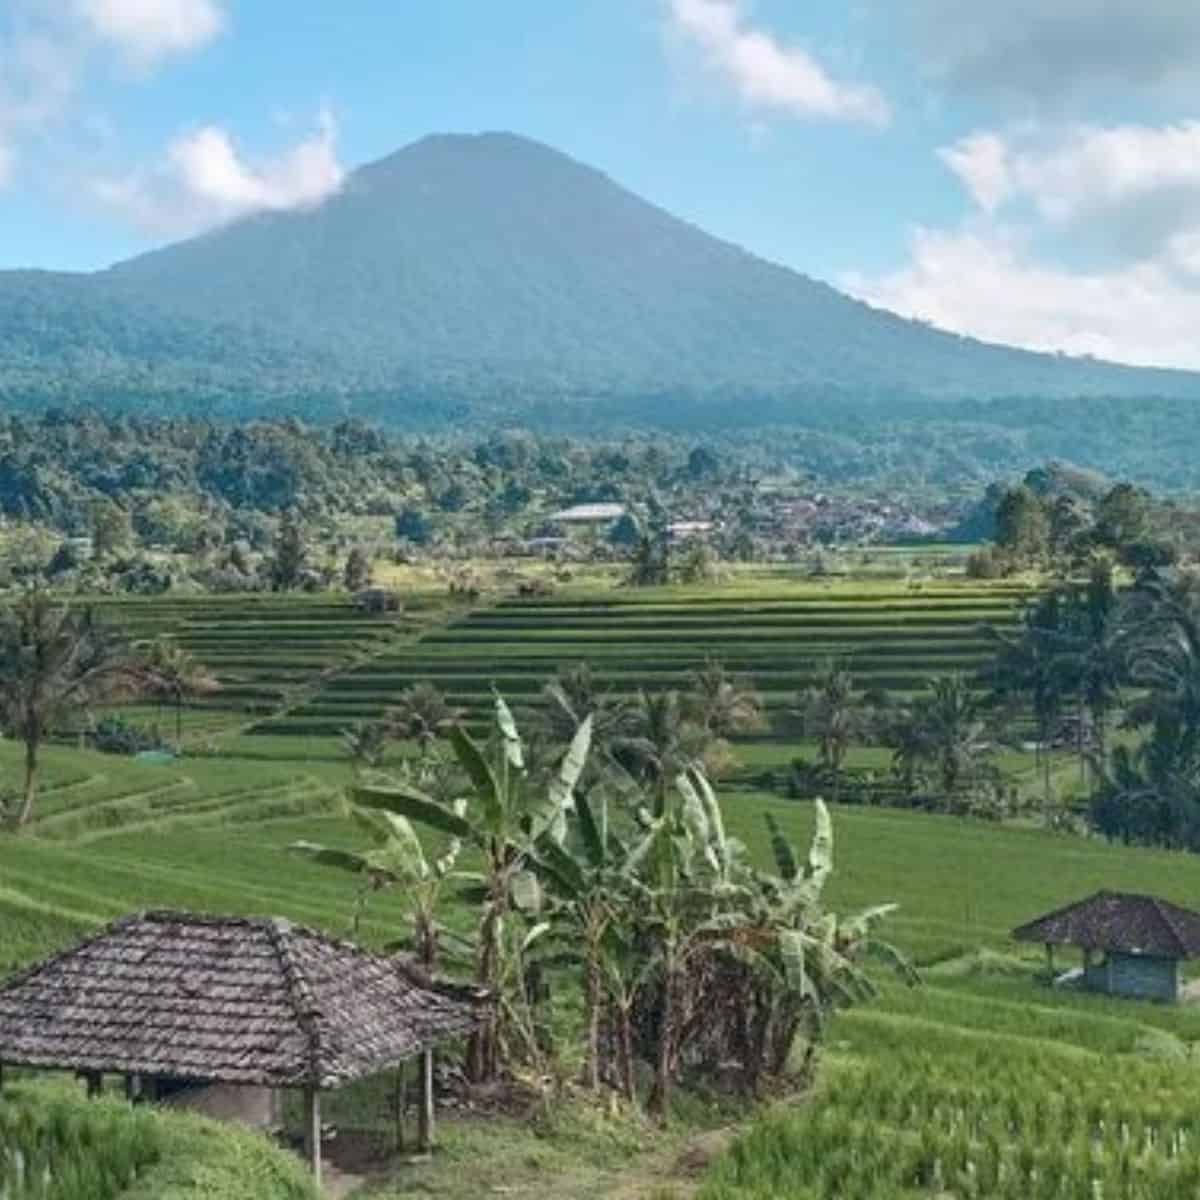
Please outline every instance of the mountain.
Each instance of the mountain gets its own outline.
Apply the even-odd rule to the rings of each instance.
[[[573,413],[596,423],[630,418],[686,420],[722,410],[767,421],[832,408],[1002,397],[1155,396],[1200,399],[1200,374],[1132,368],[984,344],[871,308],[827,286],[703,233],[557,151],[511,134],[431,136],[351,174],[339,192],[311,210],[261,214],[90,275],[0,272],[0,399],[16,405],[83,401],[132,408],[167,405],[237,414],[286,410],[318,415],[347,409],[403,426],[499,414],[536,421]]]

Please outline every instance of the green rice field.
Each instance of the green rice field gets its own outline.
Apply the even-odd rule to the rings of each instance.
[[[833,656],[848,663],[861,690],[880,689],[900,696],[920,689],[931,674],[976,670],[989,651],[981,626],[1010,627],[1025,592],[1020,588],[947,583],[918,592],[894,582],[856,585],[770,582],[754,588],[610,590],[534,600],[509,598],[468,612],[397,644],[336,675],[310,699],[254,727],[256,733],[330,736],[355,720],[375,716],[411,683],[430,680],[470,714],[481,715],[494,688],[522,703],[536,703],[538,691],[559,664],[587,660],[604,688],[618,694],[685,686],[687,674],[711,657],[752,680],[773,714],[793,703],[797,691],[811,682],[822,661]]]

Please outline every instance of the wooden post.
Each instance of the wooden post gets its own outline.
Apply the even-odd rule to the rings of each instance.
[[[398,1154],[405,1150],[405,1125],[407,1106],[407,1063],[401,1063],[397,1069],[394,1084],[395,1147]]]
[[[433,1066],[434,1059],[432,1050],[426,1050],[421,1055],[419,1062],[418,1148],[421,1153],[431,1152],[434,1133],[435,1107]]]
[[[1054,952],[1053,944],[1046,943],[1045,948],[1047,969],[1052,979],[1055,971]]]
[[[320,1101],[319,1090],[314,1085],[305,1088],[305,1152],[319,1191],[321,1185],[322,1165],[321,1142]]]
[[[98,1072],[87,1072],[85,1076],[86,1082],[86,1094],[89,1099],[94,1099],[100,1097],[102,1090],[102,1074]]]

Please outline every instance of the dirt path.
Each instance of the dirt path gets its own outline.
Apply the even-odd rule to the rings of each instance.
[[[736,1125],[700,1133],[672,1136],[648,1132],[648,1141],[641,1149],[615,1148],[611,1155],[573,1154],[569,1136],[547,1144],[515,1136],[504,1146],[454,1147],[430,1162],[407,1166],[398,1164],[365,1179],[331,1170],[327,1173],[325,1192],[333,1200],[395,1200],[412,1195],[458,1200],[596,1200],[690,1200],[711,1163],[726,1150],[740,1129]]]

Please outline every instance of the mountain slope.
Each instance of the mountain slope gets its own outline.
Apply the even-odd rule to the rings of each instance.
[[[42,368],[54,374],[60,392],[81,395],[97,377],[135,397],[161,388],[186,405],[190,388],[234,405],[302,399],[313,405],[368,395],[373,413],[402,421],[408,404],[493,406],[566,397],[631,410],[644,398],[685,402],[748,395],[768,400],[775,417],[787,403],[980,397],[1157,394],[1200,398],[1200,375],[1142,370],[985,345],[872,309],[828,287],[705,234],[631,194],[600,173],[542,145],[508,134],[430,137],[350,175],[342,191],[314,210],[260,215],[89,276],[42,276],[36,290],[45,320],[30,319],[30,273],[0,273],[0,393],[20,398]]]

